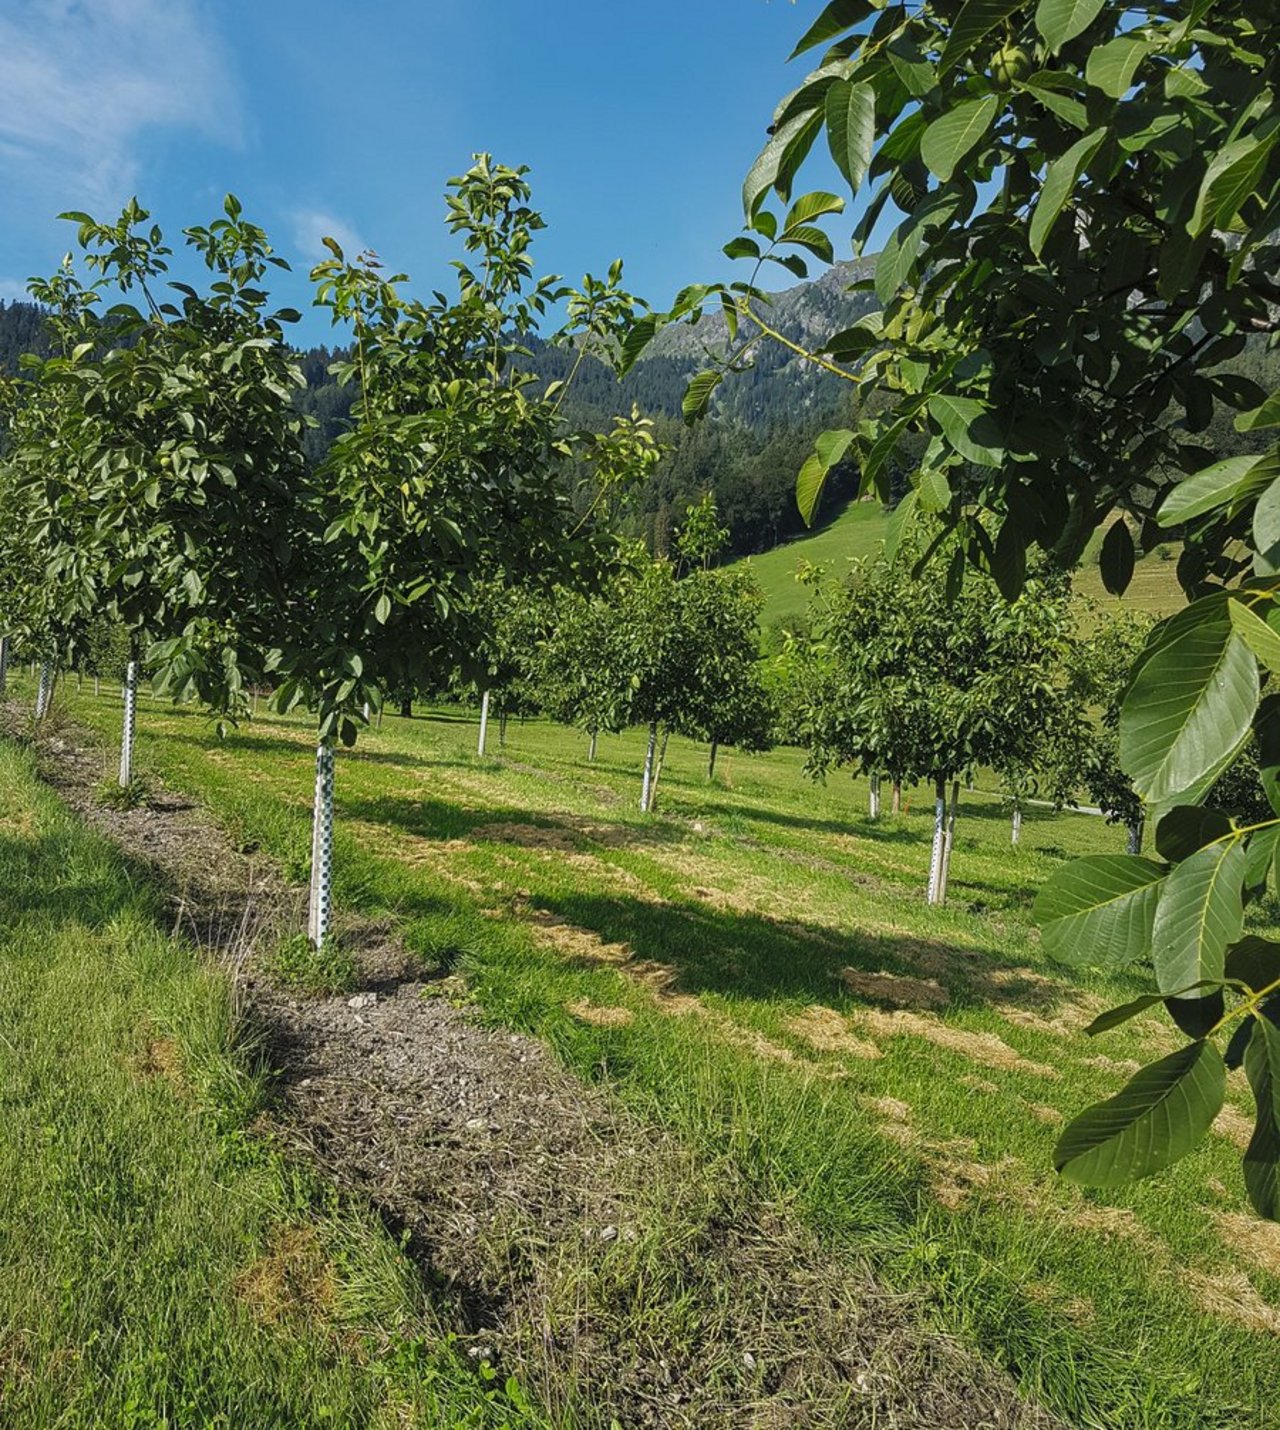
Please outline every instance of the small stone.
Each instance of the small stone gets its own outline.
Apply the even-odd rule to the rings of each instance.
[[[614,1240],[618,1237],[618,1229],[614,1226],[610,1225],[605,1227],[600,1231],[599,1236],[600,1240],[608,1242]]]
[[[743,1362],[746,1369],[754,1371],[757,1367],[757,1361],[753,1354],[749,1351],[744,1351],[743,1356]]]
[[[354,1010],[358,1010],[373,1006],[377,1001],[377,994],[372,992],[358,993],[347,1000],[347,1006]]]
[[[466,1130],[473,1131],[485,1130],[488,1126],[488,1120],[482,1117],[470,1118],[466,1123]]]

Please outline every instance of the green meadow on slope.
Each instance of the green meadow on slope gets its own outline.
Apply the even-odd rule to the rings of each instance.
[[[1137,977],[1068,977],[1042,959],[1028,913],[1035,888],[1071,854],[1121,850],[1123,832],[1087,815],[1029,813],[1020,850],[1010,849],[1006,811],[990,796],[968,795],[962,809],[949,906],[927,909],[922,898],[930,818],[924,791],[910,791],[904,816],[869,822],[862,787],[840,776],[819,787],[804,778],[797,751],[725,758],[716,784],[705,783],[705,751],[673,739],[657,818],[636,812],[640,735],[604,738],[595,765],[577,734],[540,722],[510,725],[506,749],[477,760],[471,719],[454,711],[408,721],[390,717],[338,763],[336,894],[345,907],[390,916],[428,963],[456,965],[486,1018],[545,1037],[566,1061],[712,1160],[727,1157],[765,1195],[804,1220],[835,1256],[868,1256],[889,1283],[929,1294],[938,1322],[1015,1372],[1026,1392],[1080,1426],[1265,1425],[1280,1360],[1280,1231],[1250,1216],[1238,1167],[1250,1103],[1239,1073],[1212,1137],[1173,1172],[1113,1193],[1083,1192],[1054,1177],[1050,1155],[1062,1121],[1172,1045],[1169,1027],[1149,1014],[1090,1042],[1081,1031],[1097,1011],[1136,994]],[[309,733],[298,721],[262,720],[220,742],[203,716],[144,702],[138,764],[206,804],[237,838],[258,840],[295,879],[306,869],[312,761]],[[115,701],[67,694],[73,712],[112,741],[118,725]]]

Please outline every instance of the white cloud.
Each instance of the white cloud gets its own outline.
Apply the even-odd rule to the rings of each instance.
[[[348,259],[353,259],[369,247],[351,226],[331,213],[320,208],[297,208],[290,213],[293,241],[301,257],[307,261],[316,261],[331,256],[321,241],[326,236],[335,239]]]
[[[120,203],[132,193],[137,177],[139,139],[148,129],[188,130],[233,146],[242,140],[241,108],[220,40],[205,20],[198,0],[6,0],[0,19],[0,171],[29,191],[46,192],[64,207],[101,208]]]

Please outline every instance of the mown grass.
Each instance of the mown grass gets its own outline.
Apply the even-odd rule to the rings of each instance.
[[[12,1427],[307,1426],[529,1426],[547,1423],[472,1370],[447,1336],[417,1273],[379,1222],[345,1204],[250,1128],[265,1102],[264,1074],[238,1036],[229,980],[218,970],[157,929],[158,905],[149,884],[102,839],[89,834],[37,780],[30,757],[0,744],[0,1423]]]
[[[827,568],[835,578],[847,573],[850,561],[872,557],[887,535],[889,518],[878,502],[850,502],[819,529],[764,553],[746,558],[766,597],[761,623],[766,630],[778,623],[802,616],[808,606],[813,591],[795,578],[802,561]],[[1178,609],[1185,601],[1176,580],[1176,546],[1170,545],[1139,559],[1122,603],[1128,608],[1163,617]],[[1104,590],[1097,561],[1101,533],[1091,544],[1074,581],[1077,593],[1106,607],[1117,601]]]
[[[639,736],[601,739],[601,760],[590,766],[578,735],[540,723],[512,726],[502,755],[476,759],[474,723],[458,711],[386,723],[338,761],[336,867],[340,903],[397,916],[412,948],[462,968],[490,1018],[543,1035],[585,1077],[604,1077],[629,1104],[675,1128],[709,1159],[728,1156],[763,1194],[787,1206],[823,1237],[833,1256],[868,1252],[889,1282],[929,1294],[940,1321],[1011,1368],[1026,1389],[1079,1426],[1234,1426],[1271,1424],[1280,1330],[1280,1235],[1247,1217],[1237,1147],[1250,1101],[1238,1074],[1219,1131],[1173,1172],[1115,1194],[1083,1193],[1055,1179],[1050,1158],[1060,1119],[1121,1087],[1126,1068],[1173,1045],[1152,1014],[1088,1043],[1079,1028],[1099,1008],[1134,995],[1135,976],[1067,978],[1043,962],[1028,914],[1036,885],[1068,855],[1123,848],[1123,833],[1085,815],[1028,813],[1020,851],[1010,848],[1006,817],[996,799],[973,793],[962,809],[948,908],[923,905],[930,813],[924,791],[910,792],[907,813],[872,825],[864,816],[865,788],[840,777],[814,787],[795,752],[727,757],[708,787],[702,750],[673,740],[656,818],[636,812]],[[258,839],[296,878],[305,874],[312,758],[307,730],[296,721],[262,721],[219,742],[202,716],[146,703],[140,721],[139,765],[203,800],[240,837]],[[75,713],[113,738],[117,712],[108,698],[76,701]]]

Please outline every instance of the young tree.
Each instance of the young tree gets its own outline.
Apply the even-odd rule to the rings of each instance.
[[[935,822],[927,901],[944,902],[961,775],[982,766],[1032,765],[1043,730],[1061,698],[1060,662],[1069,631],[1069,585],[1059,573],[1034,575],[1017,601],[1006,603],[991,580],[972,572],[955,594],[912,575],[917,551],[909,547],[857,568],[845,583],[820,588],[807,721],[812,767],[817,773],[844,764],[891,773],[896,781],[930,781],[935,790]]]
[[[1260,1214],[1280,1218],[1280,1120],[1272,1093],[1280,1081],[1280,945],[1243,937],[1244,904],[1265,885],[1280,821],[1241,826],[1201,803],[1254,733],[1267,794],[1280,816],[1275,698],[1264,686],[1280,669],[1280,446],[1223,458],[1199,440],[1220,408],[1263,440],[1280,422],[1280,396],[1223,367],[1253,343],[1280,341],[1277,222],[1280,211],[1280,61],[1273,8],[1262,0],[1054,3],[990,6],[930,0],[909,9],[831,0],[799,42],[797,55],[825,46],[819,66],[784,100],[743,191],[748,230],[729,250],[756,263],[832,253],[818,219],[843,207],[838,195],[805,194],[777,218],[769,194],[788,204],[796,175],[823,131],[849,187],[876,185],[854,235],[862,245],[893,202],[900,214],[875,264],[874,285],[884,311],[799,354],[858,385],[876,385],[889,399],[879,413],[820,437],[797,482],[801,510],[812,513],[828,470],[856,449],[866,485],[880,484],[897,445],[914,430],[927,436],[926,454],[904,507],[938,511],[951,535],[936,539],[955,568],[985,566],[1011,597],[1021,589],[1032,545],[1073,562],[1103,521],[1102,575],[1110,590],[1126,587],[1135,557],[1131,520],[1148,549],[1165,526],[1188,536],[1178,573],[1194,602],[1154,630],[1121,701],[1119,760],[1156,825],[1157,862],[1127,855],[1080,861],[1053,879],[1038,904],[1048,950],[1081,963],[1151,962],[1156,994],[1191,1042],[1138,1074],[1118,1096],[1068,1125],[1055,1158],[1065,1176],[1103,1186],[1159,1171],[1198,1144],[1224,1101],[1225,1069],[1216,1034],[1230,1032],[1229,1058],[1244,1060],[1258,1109],[1244,1180]],[[709,298],[733,311],[732,349],[690,386],[686,410],[696,414],[752,342],[778,340],[751,285],[687,289],[669,317],[694,315]],[[635,356],[662,320],[651,316],[628,341]],[[1146,1004],[1098,1019],[1097,1031]]]

